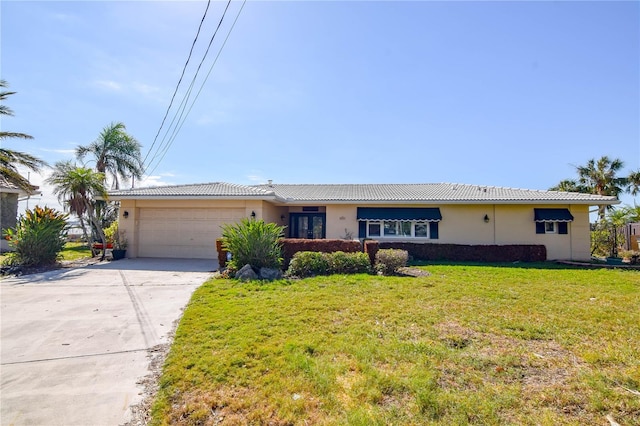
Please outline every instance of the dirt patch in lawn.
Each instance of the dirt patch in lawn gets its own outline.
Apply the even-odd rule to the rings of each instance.
[[[450,360],[440,368],[439,386],[444,389],[467,391],[485,390],[489,387],[515,387],[523,400],[533,401],[535,405],[584,421],[586,417],[584,406],[588,397],[573,386],[578,381],[579,375],[591,367],[570,351],[554,341],[548,340],[525,340],[491,333],[479,332],[454,322],[438,324],[439,339],[447,346],[460,351],[455,364]]]

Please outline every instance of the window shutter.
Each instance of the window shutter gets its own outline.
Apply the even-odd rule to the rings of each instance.
[[[430,239],[437,239],[439,238],[438,231],[438,222],[429,222],[430,232]]]
[[[545,234],[545,223],[543,222],[536,222],[536,234]]]
[[[359,221],[359,238],[366,238],[367,221]]]
[[[561,234],[568,234],[568,223],[566,222],[558,222],[558,233]]]

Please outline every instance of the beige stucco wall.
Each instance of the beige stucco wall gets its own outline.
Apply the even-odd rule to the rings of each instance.
[[[261,200],[163,200],[143,199],[141,200],[124,200],[120,201],[119,221],[119,227],[120,231],[124,231],[128,242],[127,257],[137,257],[138,253],[139,236],[136,228],[139,223],[139,217],[140,209],[147,208],[157,208],[190,209],[198,208],[205,209],[228,208],[244,208],[246,213],[246,217],[251,217],[251,213],[255,211],[257,219],[263,218],[270,221],[277,217],[279,221],[280,214],[277,213],[280,209],[272,205]],[[124,211],[128,212],[128,218],[124,217]]]
[[[326,237],[329,239],[343,239],[348,231],[354,239],[358,238],[357,206],[351,205],[328,205],[326,208],[326,217],[327,221],[326,226]]]
[[[486,205],[405,205],[401,207],[439,207],[443,217],[439,225],[439,240],[421,240],[431,243],[473,244],[542,244],[546,246],[548,259],[563,259],[588,260],[590,256],[590,239],[588,206],[576,205]],[[125,200],[120,202],[120,229],[125,231],[129,244],[128,256],[135,257],[137,244],[136,225],[140,208],[203,208],[207,209],[224,208],[244,208],[248,218],[255,211],[256,218],[282,225],[289,225],[289,212],[302,212],[302,206],[279,206],[260,200]],[[347,232],[358,238],[357,205],[337,204],[320,207],[326,214],[326,239],[343,239]],[[536,234],[533,207],[548,208],[568,208],[574,216],[574,221],[568,225],[568,235],[552,234]],[[398,205],[384,205],[368,205],[368,207],[398,207]],[[129,211],[128,219],[123,218],[124,211]],[[484,218],[486,214],[489,218],[489,222],[485,223]]]
[[[274,223],[280,226],[287,226],[289,221],[288,208],[280,206],[276,206],[266,202],[262,202],[262,204],[260,216],[257,216],[258,219],[262,219],[266,222]],[[285,228],[285,237],[287,234]],[[284,219],[281,217],[284,216]]]
[[[488,205],[406,205],[402,207],[439,207],[443,218],[439,225],[439,240],[426,240],[430,243],[472,244],[486,245],[495,244],[501,245],[512,244],[540,244],[546,246],[548,259],[563,259],[586,260],[590,259],[590,238],[588,206],[577,205]],[[568,234],[535,234],[534,208],[568,208],[574,217],[574,221],[568,225]],[[358,237],[357,205],[330,205],[326,207],[327,215],[327,238],[342,238],[345,234],[345,228],[353,231],[354,236]],[[375,205],[367,207],[395,207],[392,205]],[[488,224],[484,220],[485,214],[490,218]]]

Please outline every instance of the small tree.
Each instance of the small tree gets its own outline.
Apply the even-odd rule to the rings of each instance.
[[[8,264],[30,267],[54,264],[66,241],[67,215],[50,208],[37,206],[32,210],[28,210],[19,219],[16,227],[6,231],[4,236],[15,251],[9,254]]]
[[[237,223],[222,225],[222,246],[233,256],[229,266],[238,268],[247,264],[251,265],[254,269],[258,269],[262,267],[279,268],[282,263],[282,248],[279,240],[284,234],[284,226],[279,226],[273,223],[267,223],[262,220],[248,219],[246,218]]]
[[[624,225],[630,222],[634,216],[635,209],[628,207],[622,207],[609,212],[605,218],[597,223],[592,227],[591,238],[591,253],[597,255],[604,256],[617,257],[619,248],[625,244],[625,235],[623,231]]]

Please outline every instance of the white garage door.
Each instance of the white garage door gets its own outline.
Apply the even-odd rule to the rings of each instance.
[[[139,246],[138,257],[184,258],[196,258],[213,259],[217,257],[215,243],[217,238],[221,237],[221,225],[238,221],[246,215],[245,208],[191,209],[184,209],[142,208],[139,213]]]

